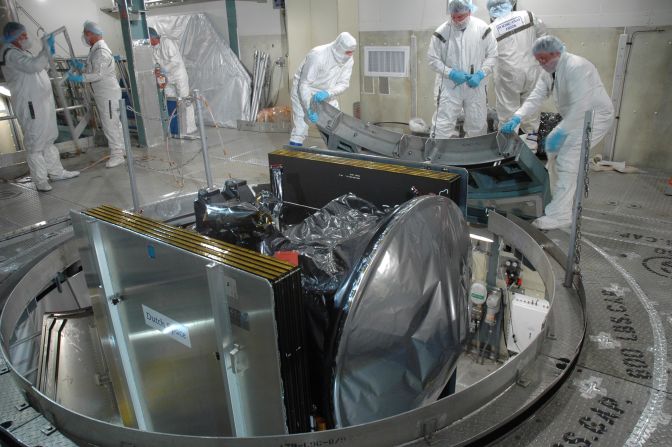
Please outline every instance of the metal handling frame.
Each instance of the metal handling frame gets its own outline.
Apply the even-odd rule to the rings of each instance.
[[[550,188],[547,170],[518,136],[495,133],[470,138],[450,139],[433,139],[416,135],[402,134],[354,118],[323,102],[313,104],[319,116],[317,126],[329,150],[387,157],[395,161],[422,163],[429,167],[439,169],[448,166],[466,168],[470,173],[469,192],[470,216],[484,222],[486,209],[492,208],[526,218],[541,217],[546,204],[550,201]]]

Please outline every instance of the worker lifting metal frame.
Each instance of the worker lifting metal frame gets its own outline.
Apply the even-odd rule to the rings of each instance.
[[[312,103],[319,116],[317,126],[328,149],[348,152],[362,155],[367,153],[387,157],[400,163],[422,163],[426,168],[440,170],[447,165],[466,168],[470,173],[468,204],[470,217],[485,221],[485,209],[493,209],[527,218],[535,218],[543,215],[544,206],[550,201],[550,188],[547,172],[542,164],[519,137],[493,133],[477,137],[457,139],[435,139],[399,133],[367,123],[345,114],[328,103]]]

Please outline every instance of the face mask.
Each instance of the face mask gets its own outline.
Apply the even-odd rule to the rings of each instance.
[[[352,51],[348,49],[338,48],[333,48],[333,53],[334,57],[339,64],[344,64],[349,60],[352,58],[352,54],[347,54],[346,51]]]
[[[21,41],[20,44],[20,45],[23,50],[28,50],[32,48],[33,47],[33,43],[32,39],[28,38],[25,38],[27,39]]]
[[[542,68],[549,73],[553,74],[556,70],[557,65],[559,61],[560,57],[558,57],[550,61],[545,64],[541,64]]]
[[[512,7],[510,3],[504,3],[493,6],[489,11],[492,18],[498,18],[507,14],[511,12],[512,11]]]
[[[470,15],[460,22],[458,22],[452,21],[453,25],[456,29],[460,31],[464,31],[466,28],[470,20]]]
[[[81,36],[81,40],[84,45],[88,47],[90,47],[91,46],[86,37],[83,33]]]

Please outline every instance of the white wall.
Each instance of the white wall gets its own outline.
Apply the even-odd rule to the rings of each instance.
[[[236,2],[238,29],[238,34],[240,37],[247,36],[272,35],[278,35],[282,34],[280,9],[273,9],[273,2],[268,0],[264,3],[248,1],[240,1]]]
[[[287,30],[290,80],[307,53],[315,46],[331,42],[341,32],[347,31],[357,38],[359,29],[357,4],[364,0],[286,0]],[[340,108],[348,114],[353,115],[353,103],[360,101],[360,79],[359,64],[355,63],[350,81],[350,86],[339,99]],[[354,60],[359,61],[359,49],[355,49]]]
[[[92,20],[96,22],[103,28],[104,38],[114,53],[123,54],[123,45],[121,35],[121,31],[118,20],[102,12],[100,8],[108,8],[112,5],[111,0],[15,0],[16,5],[23,6],[48,33],[62,26],[66,26],[76,54],[84,57],[88,52],[88,47],[85,47],[80,38],[83,27],[83,23],[87,20]],[[19,21],[25,25],[32,37],[36,36],[37,27],[21,12],[19,12]],[[68,55],[65,51],[57,47],[57,55]]]
[[[236,5],[238,33],[239,37],[265,35],[281,35],[281,21],[280,10],[273,8],[273,3],[269,0],[264,3],[245,1],[237,1]],[[164,15],[172,15],[198,13],[207,13],[215,28],[227,42],[229,41],[228,30],[228,24],[225,1],[222,0],[160,8],[150,9],[149,16]]]
[[[552,28],[614,27],[633,26],[659,26],[672,25],[672,0],[552,0],[518,0],[517,9],[529,9],[539,16]],[[446,20],[447,0],[359,0],[360,31],[422,30],[435,28]],[[487,0],[475,0],[478,10],[475,15],[489,22],[486,7]]]

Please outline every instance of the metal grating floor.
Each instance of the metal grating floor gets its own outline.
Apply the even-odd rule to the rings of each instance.
[[[587,336],[574,373],[555,396],[530,419],[521,424],[506,437],[495,444],[504,446],[517,445],[550,446],[672,445],[672,385],[667,382],[672,369],[672,237],[672,197],[663,195],[662,187],[669,176],[645,174],[591,173],[591,191],[584,210],[581,271],[587,298]],[[567,247],[568,233],[560,231],[553,231],[548,234],[563,248]]]
[[[32,183],[0,182],[0,235],[40,222],[67,215],[71,209],[81,209],[106,204],[127,208],[132,206],[128,173],[125,165],[112,169],[106,169],[101,159],[107,155],[107,149],[94,148],[79,156],[61,160],[66,169],[82,171],[78,178],[52,183],[53,191],[38,194]],[[200,140],[178,140],[170,139],[168,147],[161,146],[150,149],[134,148],[135,167],[140,199],[140,203],[149,203],[185,192],[193,192],[206,185],[205,172]],[[208,145],[211,167],[215,185],[222,185],[226,179],[233,177],[243,178],[252,183],[268,183],[268,163],[266,154],[287,144],[289,135],[281,133],[246,132],[233,129],[208,128]],[[319,144],[320,139],[307,138],[306,144]]]

